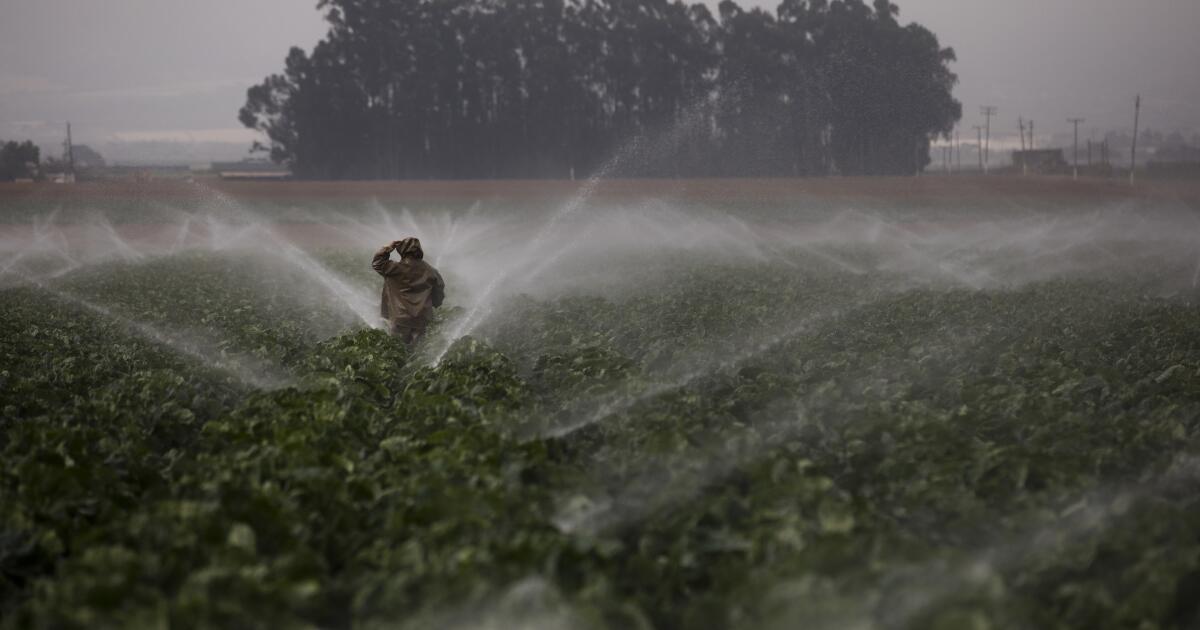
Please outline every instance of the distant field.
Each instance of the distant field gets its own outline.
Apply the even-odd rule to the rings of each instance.
[[[789,221],[822,222],[847,209],[878,213],[918,231],[974,224],[996,213],[1079,212],[1143,204],[1200,210],[1200,181],[1150,181],[1131,185],[1123,181],[1053,177],[971,176],[934,175],[915,178],[882,178],[606,180],[590,185],[582,181],[534,180],[353,182],[283,182],[225,181],[218,179],[99,182],[68,186],[49,184],[0,184],[0,238],[19,241],[34,237],[39,221],[57,224],[71,243],[90,238],[98,216],[124,238],[149,245],[176,238],[181,213],[224,212],[232,207],[253,211],[257,220],[273,221],[280,232],[304,247],[334,247],[346,244],[345,232],[328,228],[349,219],[376,218],[381,211],[472,212],[496,216],[521,216],[555,211],[586,189],[587,207],[610,205],[634,208],[652,202],[680,208],[702,208],[748,216],[786,216]],[[202,226],[191,231],[192,238],[202,233]]]
[[[619,199],[661,195],[676,198],[706,201],[775,201],[807,197],[841,199],[869,198],[939,203],[999,196],[1003,197],[1077,201],[1144,198],[1200,203],[1200,181],[1144,181],[1132,186],[1122,180],[1073,179],[1065,177],[963,176],[933,175],[913,178],[891,177],[867,178],[689,179],[671,180],[657,179],[603,180],[596,185],[596,197]],[[571,196],[584,183],[580,181],[548,180],[423,181],[375,182],[276,182],[224,181],[214,178],[199,179],[200,186],[177,181],[83,183],[75,186],[0,183],[0,204],[27,201],[54,202],[149,198],[187,200],[201,198],[211,189],[245,200],[325,200],[369,198],[426,200],[531,199]]]

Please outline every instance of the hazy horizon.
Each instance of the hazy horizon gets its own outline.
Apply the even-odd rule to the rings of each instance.
[[[200,5],[173,0],[112,0],[103,4],[77,0],[0,0],[0,139],[31,139],[48,149],[62,142],[64,121],[73,121],[77,143],[91,144],[116,161],[203,161],[243,156],[256,134],[239,126],[236,116],[247,88],[282,68],[284,55],[293,44],[310,50],[326,30],[313,1],[261,0],[251,3],[217,0]],[[1200,40],[1193,33],[1200,20],[1200,3],[1189,0],[1156,0],[1133,4],[1116,0],[986,3],[979,0],[908,0],[899,2],[902,22],[921,22],[958,53],[956,97],[964,104],[963,130],[978,122],[983,103],[1000,107],[992,129],[997,142],[1016,134],[1017,116],[1035,119],[1040,137],[1069,131],[1068,116],[1086,117],[1082,135],[1132,127],[1132,101],[1139,91],[1145,100],[1143,128],[1200,131],[1200,76],[1192,65],[1200,59]],[[741,6],[774,9],[775,0],[746,0]]]

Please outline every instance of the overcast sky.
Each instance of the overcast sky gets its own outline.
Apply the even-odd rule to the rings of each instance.
[[[289,45],[311,48],[325,31],[313,0],[0,0],[0,138],[32,138],[47,145],[60,136],[62,121],[73,121],[79,141],[101,144],[117,141],[160,140],[230,141],[248,144],[253,136],[235,120],[247,87],[280,68]],[[1018,114],[1037,120],[1039,133],[1061,133],[1069,129],[1066,117],[1088,117],[1081,133],[1132,126],[1132,104],[1136,92],[1145,95],[1144,124],[1164,130],[1200,127],[1200,0],[900,0],[901,20],[924,23],[958,53],[956,96],[964,103],[964,129],[977,123],[979,105],[990,104],[1001,108],[994,126],[997,135],[1016,132]],[[742,0],[743,6],[775,7],[777,0]]]

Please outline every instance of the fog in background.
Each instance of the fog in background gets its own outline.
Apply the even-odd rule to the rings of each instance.
[[[117,161],[231,159],[244,155],[255,134],[239,126],[236,116],[249,86],[282,69],[284,56],[292,44],[310,49],[326,31],[314,0],[104,0],[0,0],[0,139],[33,139],[54,155],[66,120],[75,123],[77,143],[90,143]],[[1200,131],[1200,36],[1200,3],[1193,0],[1053,0],[900,0],[901,19],[926,25],[958,53],[959,97],[964,106],[963,129],[977,122],[980,104],[997,105],[1001,112],[993,124],[994,136],[1016,135],[1016,116],[1035,119],[1040,135],[1066,132],[1069,115],[1088,118],[1081,131],[1131,128],[1133,95],[1144,94],[1143,128]],[[774,9],[776,0],[742,0],[741,6]]]

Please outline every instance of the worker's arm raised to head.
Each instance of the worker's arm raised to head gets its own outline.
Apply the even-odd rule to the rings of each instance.
[[[390,243],[375,253],[372,262],[372,268],[379,274],[384,276],[391,275],[399,263],[390,260],[390,255],[395,246],[395,243]]]

